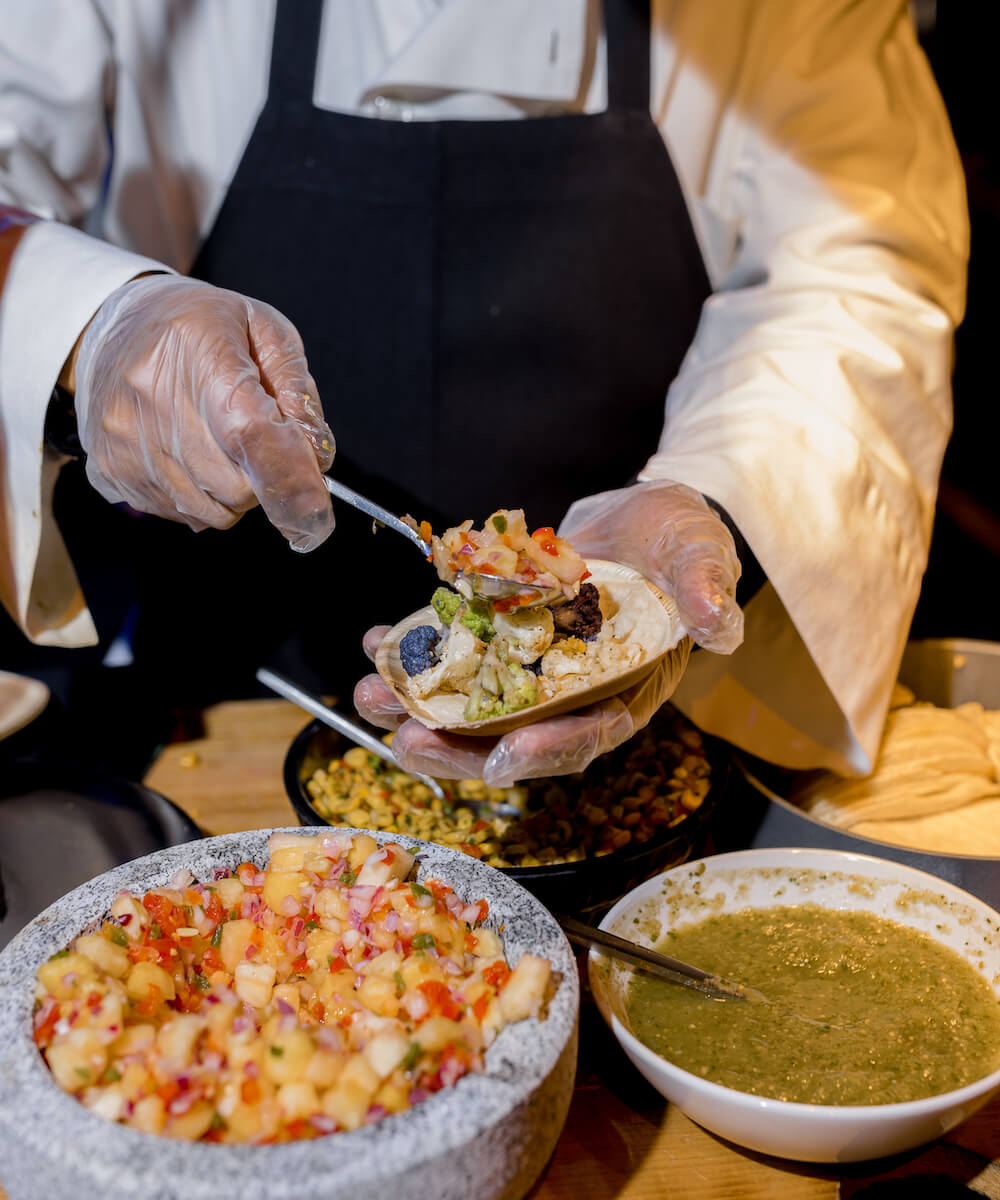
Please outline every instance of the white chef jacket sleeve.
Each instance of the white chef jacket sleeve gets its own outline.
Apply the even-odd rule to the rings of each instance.
[[[36,0],[31,4],[0,0],[0,204],[16,205],[43,219],[27,227],[14,250],[0,293],[0,478],[4,491],[0,508],[0,599],[31,640],[50,645],[82,645],[97,639],[64,544],[52,518],[51,498],[61,460],[43,451],[43,426],[49,398],[64,361],[87,322],[109,293],[141,272],[167,269],[161,264],[86,235],[77,229],[99,200],[110,149],[105,109],[110,100],[112,61],[107,32],[97,6],[82,0]]]
[[[807,0],[792,6],[733,92],[718,140],[726,145],[726,180],[711,182],[739,236],[728,273],[705,306],[693,345],[668,395],[661,443],[641,477],[682,480],[723,505],[745,537],[770,581],[747,606],[745,644],[729,659],[697,651],[674,699],[700,726],[768,759],[795,768],[826,766],[849,774],[870,771],[926,565],[941,461],[951,427],[950,379],[953,332],[963,312],[968,238],[964,182],[947,117],[902,1]]]

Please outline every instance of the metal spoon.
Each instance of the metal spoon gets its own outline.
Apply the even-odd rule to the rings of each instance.
[[[524,815],[520,807],[510,803],[485,800],[461,799],[454,795],[449,795],[437,780],[430,776],[406,770],[399,763],[389,746],[363,728],[327,705],[319,698],[288,679],[266,668],[259,668],[255,675],[258,681],[302,708],[342,734],[357,745],[374,754],[397,769],[424,783],[436,797],[449,807],[470,809],[485,816],[519,817]]]
[[[755,990],[743,984],[729,981],[702,969],[579,921],[566,915],[553,914],[570,941],[586,947],[596,947],[614,957],[632,964],[677,984],[698,990],[714,1000],[744,1000],[762,998]]]
[[[256,673],[257,680],[285,698],[296,704],[342,734],[357,745],[374,754],[397,769],[402,770],[390,747],[363,728],[329,707],[320,699],[286,678],[266,668],[260,668]],[[436,779],[426,775],[410,772],[416,778],[425,784],[437,798],[448,804],[453,803]]]
[[[563,596],[562,589],[535,587],[512,579],[473,572],[460,571],[456,580],[457,589],[470,598],[469,592],[490,600],[505,599],[518,595],[537,593],[523,608],[547,604]],[[325,474],[323,478],[328,490],[331,494],[370,516],[377,522],[388,527],[401,534],[414,544],[426,559],[431,559],[432,547],[413,527],[391,512]]]

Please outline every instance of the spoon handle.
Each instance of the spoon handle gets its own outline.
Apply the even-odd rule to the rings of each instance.
[[[401,534],[415,544],[425,558],[430,557],[432,550],[430,545],[422,538],[418,532],[394,514],[330,477],[324,474],[323,479],[326,487],[331,494],[370,516],[375,520]]]
[[[335,729],[351,741],[402,771],[390,747],[364,729],[325,704],[317,697],[304,690],[292,681],[266,668],[259,668],[255,674],[258,681]],[[441,785],[431,777],[411,772],[418,779],[426,785],[439,800],[446,801],[447,797]]]
[[[598,948],[614,957],[633,964],[680,985],[691,987],[717,999],[742,999],[746,997],[741,985],[724,980],[708,971],[652,950],[562,914],[553,914],[570,941],[583,946]]]

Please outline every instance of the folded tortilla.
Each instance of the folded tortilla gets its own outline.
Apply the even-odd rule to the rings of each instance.
[[[980,855],[1000,854],[1000,714],[972,701],[949,710],[924,702],[904,703],[888,714],[879,754],[872,773],[860,779],[845,779],[827,773],[819,777],[792,798],[815,818],[862,836],[919,849]]]
[[[615,666],[565,680],[555,696],[509,714],[480,721],[468,721],[462,716],[467,697],[461,693],[441,691],[421,700],[411,693],[408,676],[400,660],[399,643],[410,629],[424,624],[442,628],[434,608],[428,606],[409,616],[392,628],[378,648],[375,668],[409,713],[430,728],[490,737],[618,694],[642,680],[666,659],[672,680],[671,693],[685,670],[692,645],[681,620],[676,602],[633,569],[622,564],[594,559],[587,563],[591,581],[599,590],[604,618],[614,618],[620,628],[630,630],[627,640],[640,648],[638,659],[628,667]]]

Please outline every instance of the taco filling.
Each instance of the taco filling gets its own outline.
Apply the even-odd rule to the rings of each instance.
[[[407,631],[398,647],[412,697],[423,700],[444,692],[466,695],[463,719],[477,722],[511,713],[588,685],[597,676],[634,666],[642,656],[641,645],[632,638],[634,620],[621,610],[609,612],[582,559],[570,545],[547,528],[528,535],[522,511],[497,510],[478,532],[469,521],[432,539],[433,559],[441,578],[455,587],[438,587],[431,600],[439,625],[423,624]],[[486,575],[519,582],[525,590],[493,600],[474,591],[474,581]],[[547,603],[539,603],[539,589],[556,595]]]

